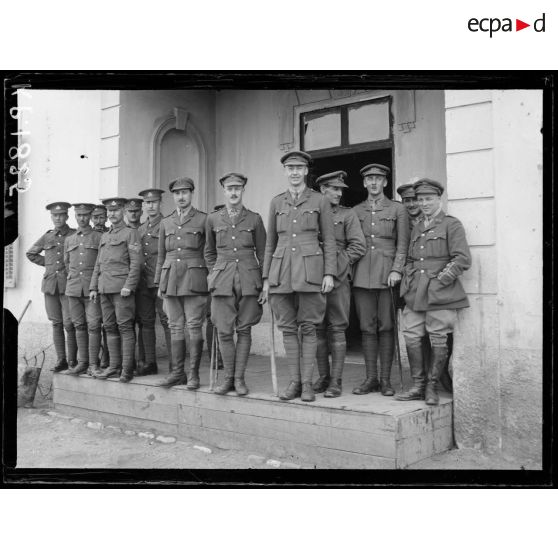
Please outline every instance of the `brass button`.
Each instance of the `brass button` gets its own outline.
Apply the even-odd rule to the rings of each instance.
[[[297,222],[295,218],[293,221],[293,223],[296,223]]]
[[[234,240],[235,240],[235,236],[232,236],[231,239]]]
[[[176,250],[180,251],[182,249],[180,247]]]
[[[239,261],[239,259],[234,260],[238,263]]]
[[[375,250],[375,246],[371,246],[372,251],[374,248]]]
[[[146,252],[143,254],[146,256],[149,254]]]
[[[371,237],[372,238],[374,238],[376,236],[372,234]]]
[[[178,229],[181,229],[183,227],[179,226],[178,225]]]
[[[233,251],[237,251],[237,250],[236,246],[234,249],[233,247]]]
[[[295,249],[293,246],[292,251],[296,251],[296,247]]]
[[[177,260],[178,262],[181,261],[179,257]]]
[[[84,272],[80,272],[80,275],[84,274],[82,273]]]
[[[424,270],[422,269],[419,271],[422,273],[424,273]]]
[[[420,261],[424,261],[424,258],[420,258]]]
[[[420,246],[420,249],[424,249],[424,246]]]
[[[293,233],[292,236],[295,237],[296,237],[296,233]]]
[[[374,226],[376,224],[373,222],[370,224]]]
[[[233,230],[235,227],[235,225],[232,225]]]
[[[180,240],[181,238],[182,237],[177,237],[177,240]]]
[[[150,244],[146,242],[145,245],[147,246]]]

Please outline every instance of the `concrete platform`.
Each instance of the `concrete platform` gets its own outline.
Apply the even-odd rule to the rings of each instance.
[[[239,398],[234,392],[225,396],[216,396],[208,390],[209,377],[207,360],[202,361],[201,388],[197,391],[189,391],[182,385],[167,390],[154,385],[162,375],[140,377],[125,385],[116,379],[96,380],[85,375],[78,377],[54,374],[54,406],[62,412],[109,424],[191,438],[226,449],[244,449],[282,460],[314,464],[316,468],[381,469],[403,468],[451,448],[453,444],[452,413],[452,398],[442,393],[439,407],[430,407],[421,402],[399,402],[377,393],[361,396],[352,395],[351,390],[364,378],[364,366],[359,363],[347,362],[344,379],[344,393],[340,398],[326,399],[320,394],[312,404],[299,401],[283,402],[273,395],[268,357],[252,355],[246,377],[250,395]],[[286,360],[278,359],[278,377],[280,392],[288,383]],[[398,372],[394,369],[394,388],[399,390]],[[163,361],[159,369],[167,370]]]

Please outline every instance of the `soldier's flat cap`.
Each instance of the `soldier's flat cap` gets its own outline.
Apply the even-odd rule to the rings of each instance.
[[[414,183],[414,189],[417,196],[420,194],[434,194],[440,196],[444,193],[444,188],[441,183],[431,179],[427,178],[423,178]]]
[[[301,151],[292,151],[287,153],[281,157],[280,162],[284,165],[299,165],[303,164],[308,166],[312,161],[312,157],[308,153]]]
[[[111,209],[122,208],[125,206],[126,202],[126,198],[118,197],[111,197],[113,198],[108,198],[101,200],[103,204],[107,209]]]
[[[364,167],[360,170],[360,174],[364,177],[370,175],[377,175],[386,176],[390,173],[390,168],[384,165],[378,164],[372,163],[374,164],[369,164]]]
[[[162,190],[160,189],[156,189],[152,188],[154,189],[148,189],[141,191],[138,195],[142,197],[144,202],[145,201],[156,201],[161,200],[164,193],[166,193]]]
[[[182,177],[174,180],[170,182],[169,186],[169,190],[172,192],[183,189],[195,190],[194,182],[191,178],[187,177]]]
[[[230,172],[221,177],[219,181],[223,187],[228,186],[244,186],[247,182],[247,177],[240,173]]]
[[[91,214],[95,208],[95,204],[87,203],[74,203],[73,206],[74,210],[77,215],[82,214]]]
[[[414,184],[404,184],[399,186],[396,190],[402,199],[409,198],[416,198],[416,192],[415,194]]]
[[[92,213],[93,216],[102,215],[106,215],[107,211],[106,207],[103,205],[95,205],[95,207]]]
[[[319,186],[336,186],[346,188],[349,186],[344,182],[348,174],[344,171],[335,171],[319,176],[316,180],[316,184]]]
[[[130,198],[126,200],[125,208],[127,209],[134,210],[138,210],[142,208],[143,199],[139,198]]]
[[[214,206],[214,211],[218,211],[224,208],[225,206],[225,204],[218,204]]]
[[[46,208],[48,210],[52,213],[51,214],[67,213],[69,208],[71,207],[71,204],[67,202],[54,202],[47,205]]]

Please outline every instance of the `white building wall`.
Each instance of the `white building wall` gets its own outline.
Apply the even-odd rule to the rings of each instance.
[[[540,91],[446,91],[446,132],[448,212],[463,221],[471,249],[473,263],[462,279],[471,304],[470,308],[460,311],[454,349],[454,395],[455,435],[458,446],[502,451],[521,459],[541,460],[542,372],[542,179],[542,95]]]

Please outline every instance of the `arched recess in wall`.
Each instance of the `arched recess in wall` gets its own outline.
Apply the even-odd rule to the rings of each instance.
[[[192,122],[187,111],[176,106],[172,113],[156,122],[151,144],[152,148],[151,160],[152,164],[151,182],[153,188],[160,188],[168,192],[168,184],[173,179],[182,176],[188,176],[193,179],[196,186],[193,197],[193,205],[206,212],[208,207],[207,194],[207,155],[205,146],[200,132]],[[169,193],[163,197],[162,210],[163,215],[169,215],[174,209],[173,196]]]

